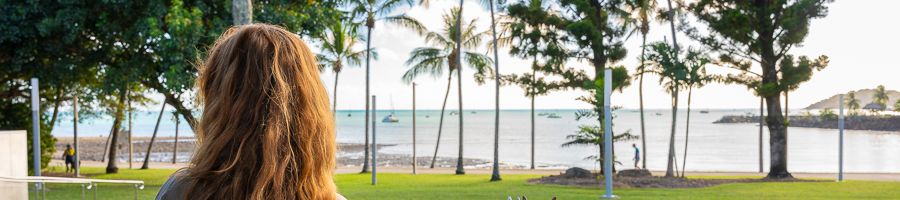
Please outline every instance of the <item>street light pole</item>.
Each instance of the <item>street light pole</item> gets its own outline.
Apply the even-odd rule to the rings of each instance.
[[[608,68],[604,70],[604,112],[604,152],[604,166],[605,192],[602,198],[609,199],[617,197],[613,195],[612,168],[612,162],[613,158],[612,151],[612,136],[611,105],[610,98],[612,90],[612,70]]]

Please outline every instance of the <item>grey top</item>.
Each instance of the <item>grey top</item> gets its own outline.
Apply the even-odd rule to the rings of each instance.
[[[185,182],[184,178],[187,174],[187,169],[181,169],[172,174],[167,181],[163,184],[158,193],[155,200],[180,200],[185,198],[184,182]]]
[[[172,174],[169,178],[161,187],[156,197],[156,200],[180,200],[185,199],[185,189],[184,184],[188,181],[184,179],[188,172],[189,171],[185,168],[179,170]],[[342,195],[336,194],[337,197],[336,200],[346,200]]]

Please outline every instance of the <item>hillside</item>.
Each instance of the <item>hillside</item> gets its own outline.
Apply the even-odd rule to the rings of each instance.
[[[812,104],[806,107],[805,109],[819,109],[828,108],[837,109],[839,105],[839,95],[835,95],[831,97]],[[874,89],[864,89],[856,91],[856,98],[859,99],[859,104],[861,108],[872,101],[872,97],[874,93]],[[892,106],[900,97],[900,92],[893,90],[887,90],[888,95],[889,97],[888,108],[892,108]]]

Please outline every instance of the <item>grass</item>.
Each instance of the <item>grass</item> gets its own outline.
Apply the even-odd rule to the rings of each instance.
[[[528,184],[527,179],[540,177],[540,175],[503,175],[504,180],[499,182],[489,182],[490,174],[471,175],[429,174],[412,175],[408,174],[380,174],[377,187],[370,185],[370,174],[339,174],[335,179],[340,193],[349,199],[505,199],[507,195],[524,195],[532,199],[549,199],[555,195],[560,199],[597,199],[602,193],[601,188],[585,188],[561,186]],[[900,182],[854,181],[847,181],[842,183],[830,182],[792,182],[742,183],[726,184],[707,188],[687,189],[616,189],[614,193],[624,199],[896,199],[900,198]],[[103,168],[84,168],[82,173],[97,179],[119,179],[144,180],[147,185],[144,190],[138,190],[139,199],[153,199],[160,187],[175,169],[131,170],[122,168],[118,174],[103,174]],[[134,194],[133,185],[100,184],[97,199],[132,199]],[[48,199],[79,199],[81,195],[80,185],[49,184]],[[88,190],[86,199],[91,199],[93,190]],[[718,177],[717,178],[759,178],[757,177]],[[59,169],[51,169],[50,171],[62,171]],[[691,177],[695,178],[711,178],[709,177]]]

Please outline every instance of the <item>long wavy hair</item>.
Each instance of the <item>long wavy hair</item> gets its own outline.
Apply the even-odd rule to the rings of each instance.
[[[196,134],[198,146],[186,175],[191,180],[185,193],[188,199],[336,199],[336,194],[333,176],[335,165],[335,132],[328,97],[320,79],[315,57],[299,36],[273,25],[251,24],[229,29],[218,39],[207,57],[199,67],[198,92],[203,111]]]

